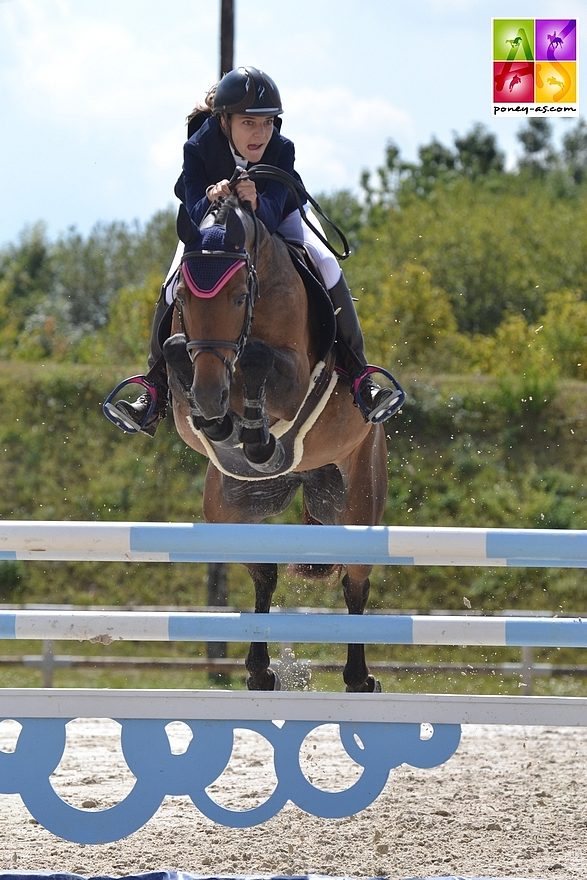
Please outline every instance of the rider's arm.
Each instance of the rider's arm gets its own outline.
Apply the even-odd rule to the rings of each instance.
[[[211,204],[206,193],[210,182],[206,175],[204,163],[199,145],[189,140],[184,144],[184,158],[182,179],[183,183],[183,201],[193,223],[198,226]]]

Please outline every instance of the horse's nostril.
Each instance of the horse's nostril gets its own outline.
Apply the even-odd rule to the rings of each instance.
[[[220,401],[222,406],[224,406],[228,403],[229,393],[228,389],[226,388],[221,392]]]

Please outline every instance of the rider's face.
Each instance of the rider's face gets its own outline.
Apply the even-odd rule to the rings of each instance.
[[[250,162],[259,162],[262,158],[268,143],[272,135],[274,116],[255,116],[235,114],[230,117],[231,134],[233,142],[237,152]]]

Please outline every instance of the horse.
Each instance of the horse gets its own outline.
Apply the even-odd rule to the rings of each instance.
[[[549,42],[549,48],[552,48],[554,50],[557,48],[562,47],[564,41],[561,37],[557,35],[556,31],[553,32],[555,33],[546,35]]]
[[[184,255],[169,336],[162,349],[167,365],[175,428],[186,445],[208,458],[203,494],[203,516],[208,523],[257,523],[286,511],[299,487],[303,493],[303,520],[309,527],[322,524],[371,525],[381,523],[387,494],[387,450],[383,425],[366,422],[334,365],[334,315],[327,294],[321,289],[330,311],[317,309],[285,242],[277,235],[271,235],[251,210],[233,195],[215,202],[200,225],[194,227]],[[337,570],[349,614],[363,614],[368,601],[370,564],[295,566],[308,577],[325,577]],[[265,643],[252,643],[246,656],[247,686],[250,690],[275,690],[281,687]],[[347,692],[372,692],[382,690],[366,664],[364,645],[348,645],[343,677]],[[255,613],[268,613],[277,583],[277,564],[249,563],[245,565],[255,586]]]

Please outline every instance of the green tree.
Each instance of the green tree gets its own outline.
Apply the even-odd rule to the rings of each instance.
[[[25,331],[27,322],[45,298],[54,283],[54,267],[44,225],[40,223],[25,230],[21,235],[17,244],[8,246],[0,255],[0,356],[9,357],[13,354],[19,340]]]
[[[562,154],[565,170],[575,184],[581,184],[587,180],[587,122],[581,118],[574,128],[563,136],[562,143]]]
[[[454,152],[434,137],[429,144],[422,146],[418,149],[418,162],[414,164],[405,164],[405,173],[401,182],[401,194],[410,196],[427,197],[434,188],[440,181],[447,182],[454,179],[456,175],[457,158]]]
[[[360,288],[352,287],[358,298],[358,308],[370,358],[376,362],[410,370],[422,368],[432,372],[446,372],[457,366],[461,344],[452,307],[446,292],[433,285],[429,272],[417,265],[404,265],[379,282],[367,283]]]
[[[557,156],[552,144],[552,129],[549,120],[538,117],[531,117],[518,133],[517,137],[523,148],[523,153],[519,161],[518,166],[521,171],[537,177],[544,177],[547,172],[555,167]]]
[[[561,290],[547,295],[545,313],[541,316],[537,332],[541,334],[544,345],[561,375],[572,378],[587,380],[587,302],[579,290]]]
[[[463,136],[454,135],[454,144],[457,152],[456,167],[461,174],[472,179],[485,176],[491,173],[502,173],[505,168],[505,160],[504,153],[498,148],[496,136],[487,130],[483,125],[478,124],[473,126],[470,132]]]
[[[132,365],[137,363],[139,370],[146,370],[145,366],[154,308],[159,295],[162,280],[159,272],[151,272],[143,285],[123,287],[109,302],[106,325],[95,333],[87,336],[80,340],[75,349],[75,360],[84,363],[114,363]]]

